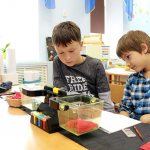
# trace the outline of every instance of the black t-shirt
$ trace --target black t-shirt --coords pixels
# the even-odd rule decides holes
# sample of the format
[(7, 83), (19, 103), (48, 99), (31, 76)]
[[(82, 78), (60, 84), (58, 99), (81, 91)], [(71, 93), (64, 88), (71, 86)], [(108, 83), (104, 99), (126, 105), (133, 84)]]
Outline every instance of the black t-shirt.
[(56, 87), (62, 88), (70, 92), (74, 91), (77, 92), (87, 94), (91, 94), (97, 97), (98, 97), (98, 93), (104, 93), (110, 91), (108, 82), (103, 65), (99, 59), (94, 58), (87, 56), (85, 56), (86, 58), (84, 62), (78, 65), (71, 67), (69, 67), (63, 64), (57, 56), (56, 56), (53, 63), (53, 76), (54, 80), (53, 81), (53, 85)]

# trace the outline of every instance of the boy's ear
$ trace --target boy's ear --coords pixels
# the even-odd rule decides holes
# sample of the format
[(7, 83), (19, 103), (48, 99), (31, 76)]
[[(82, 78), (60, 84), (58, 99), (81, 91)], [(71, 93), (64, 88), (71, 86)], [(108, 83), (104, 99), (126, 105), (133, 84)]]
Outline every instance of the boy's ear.
[(148, 48), (147, 44), (143, 43), (140, 44), (142, 51), (142, 53), (146, 54), (148, 50)]
[(83, 46), (83, 42), (84, 41), (80, 42), (80, 46), (82, 47)]

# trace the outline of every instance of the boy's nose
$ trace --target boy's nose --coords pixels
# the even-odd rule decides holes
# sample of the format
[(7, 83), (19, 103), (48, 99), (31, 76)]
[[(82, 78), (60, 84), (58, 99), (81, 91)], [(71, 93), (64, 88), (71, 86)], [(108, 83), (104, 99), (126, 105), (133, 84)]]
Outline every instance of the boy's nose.
[(71, 56), (70, 58), (70, 55), (66, 55), (66, 60), (70, 60)]

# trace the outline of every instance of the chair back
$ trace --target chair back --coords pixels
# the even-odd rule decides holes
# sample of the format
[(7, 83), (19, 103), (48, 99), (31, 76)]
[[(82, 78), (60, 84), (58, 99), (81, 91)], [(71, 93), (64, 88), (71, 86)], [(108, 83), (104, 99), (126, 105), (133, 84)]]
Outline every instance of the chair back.
[(119, 84), (115, 84), (111, 83), (109, 84), (111, 93), (111, 98), (114, 103), (120, 103), (123, 96), (124, 90), (124, 85)]

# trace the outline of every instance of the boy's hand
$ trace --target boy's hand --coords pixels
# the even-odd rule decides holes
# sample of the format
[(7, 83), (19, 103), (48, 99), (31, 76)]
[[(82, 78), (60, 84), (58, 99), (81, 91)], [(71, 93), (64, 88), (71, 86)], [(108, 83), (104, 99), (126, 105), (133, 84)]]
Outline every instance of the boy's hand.
[(147, 123), (150, 124), (150, 114), (146, 114), (140, 117), (140, 121), (143, 123)]
[(129, 113), (125, 111), (121, 111), (119, 114), (129, 117)]

